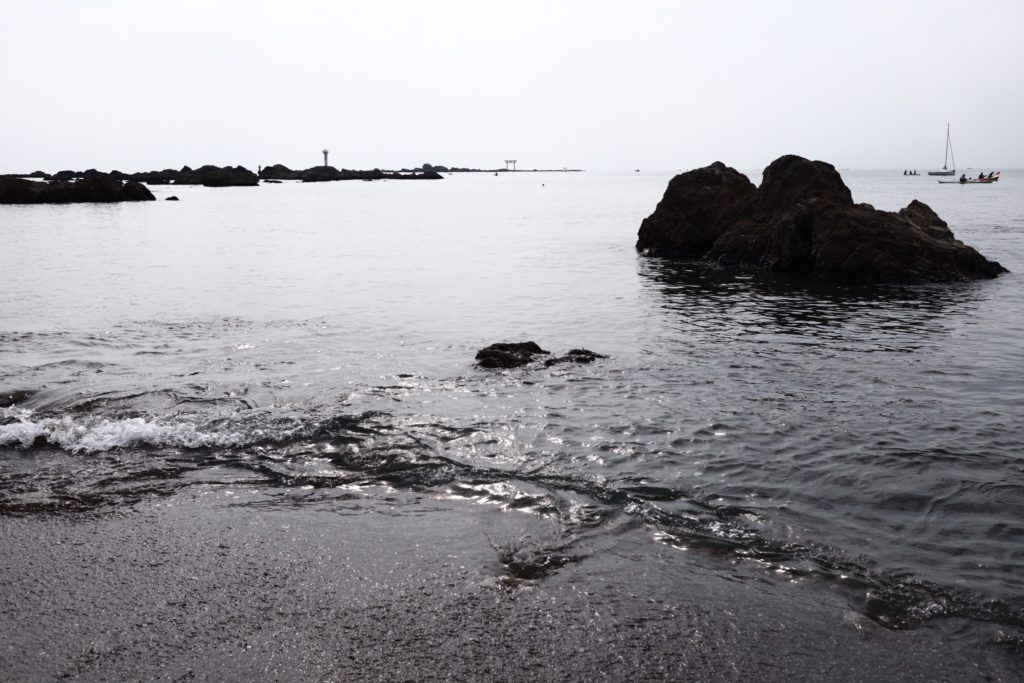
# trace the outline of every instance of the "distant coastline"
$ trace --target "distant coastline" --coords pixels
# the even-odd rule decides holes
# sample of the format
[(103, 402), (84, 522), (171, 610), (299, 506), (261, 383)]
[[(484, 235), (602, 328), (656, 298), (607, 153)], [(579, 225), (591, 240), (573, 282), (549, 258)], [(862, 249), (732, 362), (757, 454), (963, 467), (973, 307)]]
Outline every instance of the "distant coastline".
[(84, 180), (105, 179), (116, 181), (144, 183), (148, 185), (201, 185), (209, 187), (256, 186), (263, 180), (299, 180), (305, 182), (318, 182), (344, 180), (409, 179), (440, 179), (444, 177), (435, 172), (411, 173), (394, 172), (375, 169), (370, 171), (339, 169), (332, 166), (317, 166), (302, 170), (292, 170), (279, 164), (260, 168), (258, 174), (242, 166), (223, 166), (205, 165), (194, 169), (187, 165), (178, 170), (169, 169), (127, 173), (117, 170), (104, 172), (91, 168), (85, 171), (63, 170), (53, 174), (40, 171), (24, 174), (9, 174), (0, 178), (9, 179), (25, 178), (49, 182), (71, 182)]
[(205, 165), (195, 168), (186, 165), (179, 169), (152, 170), (127, 173), (116, 169), (106, 172), (91, 168), (83, 171), (71, 170), (62, 170), (52, 173), (36, 170), (31, 172), (0, 174), (0, 178), (25, 178), (43, 181), (70, 181), (98, 178), (109, 178), (121, 181), (132, 181), (155, 185), (254, 186), (262, 180), (296, 180), (306, 182), (317, 182), (345, 180), (418, 179), (441, 179), (443, 174), (466, 173), (525, 173), (582, 172), (583, 169), (572, 168), (550, 169), (518, 169), (498, 168), (488, 169), (425, 164), (416, 167), (393, 170), (375, 168), (370, 170), (340, 169), (327, 165), (319, 165), (301, 169), (292, 169), (282, 164), (260, 165), (255, 173), (244, 166), (225, 166)]
[(52, 174), (37, 170), (29, 173), (0, 175), (0, 204), (30, 204), (143, 201), (156, 199), (146, 186), (153, 185), (201, 185), (207, 187), (250, 187), (265, 183), (279, 183), (284, 181), (321, 182), (352, 180), (442, 180), (445, 173), (490, 173), (577, 172), (581, 169), (546, 170), (484, 169), (438, 166), (426, 163), (414, 169), (404, 168), (398, 171), (376, 169), (368, 170), (339, 169), (326, 164), (299, 170), (293, 170), (281, 164), (259, 166), (256, 173), (242, 166), (223, 166), (205, 165), (195, 169), (186, 165), (179, 170), (169, 169), (130, 173), (114, 170), (106, 173), (93, 168), (84, 171), (62, 170)]

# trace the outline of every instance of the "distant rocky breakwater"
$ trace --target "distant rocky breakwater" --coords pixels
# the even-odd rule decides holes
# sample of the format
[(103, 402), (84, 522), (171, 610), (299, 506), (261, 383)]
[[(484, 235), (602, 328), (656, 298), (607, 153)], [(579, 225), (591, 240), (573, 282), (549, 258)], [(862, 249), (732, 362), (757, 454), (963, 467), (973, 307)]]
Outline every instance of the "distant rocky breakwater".
[(928, 205), (916, 200), (897, 212), (880, 211), (865, 203), (856, 204), (835, 168), (827, 163), (787, 154), (766, 167), (760, 187), (754, 186), (746, 176), (720, 162), (673, 177), (655, 211), (641, 223), (636, 249), (646, 255), (696, 261), (728, 268), (752, 268), (783, 276), (852, 285), (951, 281), (995, 277), (1007, 270), (956, 239), (946, 223)]
[(79, 182), (83, 180), (108, 179), (125, 182), (144, 183), (148, 185), (201, 185), (213, 187), (230, 186), (254, 186), (259, 184), (259, 176), (242, 166), (231, 166), (219, 167), (211, 165), (205, 165), (195, 169), (185, 166), (178, 170), (170, 169), (130, 173), (125, 173), (118, 170), (103, 172), (93, 169), (82, 171), (64, 170), (51, 174), (39, 171), (27, 174), (15, 174), (4, 176), (0, 179), (25, 178), (49, 182)]
[(293, 170), (280, 164), (275, 164), (260, 169), (258, 177), (263, 180), (298, 180), (304, 182), (317, 182), (351, 180), (413, 180), (418, 179), (435, 180), (444, 179), (441, 174), (432, 170), (426, 170), (420, 173), (412, 172), (405, 173), (401, 172), (385, 171), (379, 169), (367, 170), (358, 170), (340, 169), (330, 166), (321, 166), (313, 167), (303, 170)]
[[(106, 172), (90, 169), (84, 171), (64, 170), (52, 174), (41, 171), (21, 174), (0, 175), (0, 203), (58, 203), (134, 201), (155, 199), (147, 189), (138, 185), (201, 185), (207, 187), (244, 187), (284, 181), (319, 182), (354, 180), (442, 180), (444, 173), (492, 172), (487, 170), (426, 164), (414, 169), (404, 168), (400, 171), (339, 169), (325, 165), (293, 170), (281, 164), (271, 164), (254, 172), (242, 166), (223, 166), (205, 165), (194, 169), (189, 167), (128, 173), (117, 170)], [(510, 172), (506, 169), (494, 169), (493, 173)], [(564, 168), (560, 171), (573, 172), (580, 170)], [(512, 172), (541, 172), (533, 170)]]
[(160, 171), (125, 173), (117, 170), (103, 172), (93, 169), (82, 171), (63, 170), (53, 174), (37, 171), (31, 173), (0, 176), (0, 203), (64, 203), (142, 201), (156, 199), (145, 185), (200, 185), (208, 187), (242, 187), (259, 185), (260, 181), (299, 180), (305, 182), (319, 182), (349, 180), (367, 180), (444, 179), (441, 174), (431, 170), (420, 173), (389, 172), (376, 169), (368, 171), (339, 169), (329, 166), (320, 166), (294, 171), (279, 164), (260, 169), (259, 175), (242, 166), (221, 166), (205, 165), (195, 169), (186, 166), (179, 170), (167, 169)]

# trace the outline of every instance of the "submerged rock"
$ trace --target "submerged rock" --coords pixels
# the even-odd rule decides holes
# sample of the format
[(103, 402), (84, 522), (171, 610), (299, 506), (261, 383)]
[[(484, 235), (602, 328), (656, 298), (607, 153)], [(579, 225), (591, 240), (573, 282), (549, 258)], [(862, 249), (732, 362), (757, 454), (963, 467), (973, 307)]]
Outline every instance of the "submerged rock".
[(596, 353), (586, 349), (572, 349), (566, 355), (550, 358), (545, 361), (545, 366), (550, 366), (563, 363), (576, 363), (587, 364), (599, 359), (606, 359), (608, 356)]
[(25, 401), (34, 395), (36, 391), (19, 389), (15, 390), (0, 391), (0, 408), (4, 408), (16, 405)]
[(76, 203), (99, 202), (144, 201), (156, 200), (148, 188), (137, 182), (131, 181), (125, 182), (100, 174), (94, 174), (87, 178), (75, 181), (52, 180), (48, 182), (33, 181), (13, 178), (0, 178), (0, 203)]
[(641, 225), (636, 248), (643, 254), (702, 261), (727, 266), (754, 267), (783, 275), (849, 284), (943, 281), (996, 276), (1007, 270), (956, 239), (947, 225), (928, 206), (916, 200), (898, 212), (879, 211), (867, 204), (854, 204), (851, 194), (833, 165), (790, 155), (778, 159), (765, 169), (760, 188), (755, 187), (746, 176), (720, 162), (673, 177), (656, 209)]

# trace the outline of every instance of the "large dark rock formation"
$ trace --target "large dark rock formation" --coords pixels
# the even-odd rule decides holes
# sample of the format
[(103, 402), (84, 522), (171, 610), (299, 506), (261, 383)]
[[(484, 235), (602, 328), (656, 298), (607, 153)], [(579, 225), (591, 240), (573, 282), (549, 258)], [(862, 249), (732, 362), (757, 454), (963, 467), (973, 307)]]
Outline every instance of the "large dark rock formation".
[(0, 178), (0, 203), (67, 203), (144, 201), (156, 199), (148, 189), (138, 182), (130, 181), (123, 183), (119, 180), (102, 174), (94, 174), (87, 178), (75, 181), (54, 180), (47, 182), (41, 182), (12, 178)]
[(785, 275), (840, 283), (861, 284), (955, 280), (996, 276), (1006, 270), (956, 239), (948, 227), (928, 206), (916, 200), (898, 212), (879, 211), (867, 204), (854, 204), (851, 194), (833, 165), (790, 155), (775, 160), (764, 172), (760, 188), (755, 187), (746, 176), (720, 162), (675, 176), (653, 214), (642, 222), (636, 247), (643, 254), (704, 261), (727, 266), (753, 267)]

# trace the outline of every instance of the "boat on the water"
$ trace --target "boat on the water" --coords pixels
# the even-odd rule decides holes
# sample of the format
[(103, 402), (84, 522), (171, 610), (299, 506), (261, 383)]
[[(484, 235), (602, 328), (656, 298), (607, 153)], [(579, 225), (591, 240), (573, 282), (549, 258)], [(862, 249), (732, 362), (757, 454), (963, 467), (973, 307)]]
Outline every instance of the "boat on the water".
[[(956, 171), (955, 163), (955, 159), (953, 159), (953, 152), (951, 144), (950, 131), (950, 124), (947, 122), (947, 129), (946, 146), (944, 164), (941, 171), (928, 171), (928, 175), (933, 176), (954, 176)], [(948, 164), (951, 159), (953, 164), (952, 170), (948, 168)]]
[(999, 180), (1001, 172), (995, 172), (990, 174), (987, 177), (983, 175), (973, 179), (962, 178), (958, 180), (940, 180), (936, 182), (944, 184), (988, 184), (996, 182)]

